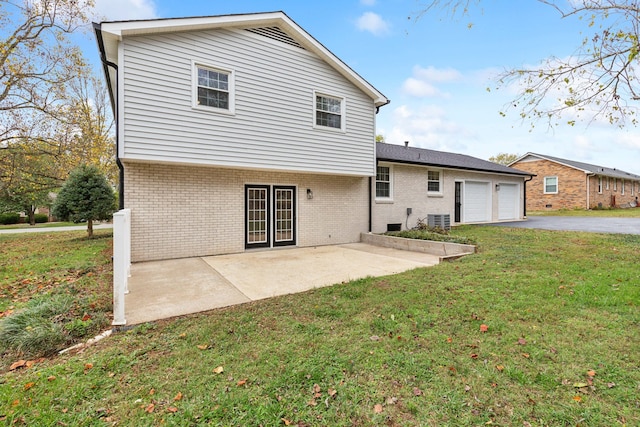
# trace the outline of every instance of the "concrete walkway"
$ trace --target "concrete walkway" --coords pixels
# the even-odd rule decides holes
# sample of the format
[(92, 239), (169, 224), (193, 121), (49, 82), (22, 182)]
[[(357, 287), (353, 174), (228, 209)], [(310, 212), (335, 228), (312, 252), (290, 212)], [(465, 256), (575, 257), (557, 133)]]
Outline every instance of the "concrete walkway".
[(125, 298), (125, 317), (128, 325), (141, 323), (209, 310), (287, 294), (296, 293), (370, 276), (375, 277), (394, 274), (420, 267), (438, 265), (439, 256), (380, 247), (359, 243), (345, 245), (282, 249), (198, 258), (156, 261), (133, 264), (129, 284), (129, 293)]
[[(66, 231), (87, 230), (87, 226), (85, 223), (84, 225), (74, 226), (48, 227), (19, 228), (11, 229), (6, 229), (0, 230), (0, 234), (15, 234), (26, 233), (61, 232)], [(93, 228), (94, 230), (107, 229), (112, 229), (113, 225), (109, 223), (107, 224), (94, 224)]]

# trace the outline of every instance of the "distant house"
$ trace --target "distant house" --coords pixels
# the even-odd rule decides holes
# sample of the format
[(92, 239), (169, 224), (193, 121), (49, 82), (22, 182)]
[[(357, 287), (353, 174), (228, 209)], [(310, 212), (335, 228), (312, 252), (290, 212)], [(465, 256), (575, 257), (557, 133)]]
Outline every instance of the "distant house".
[(376, 147), (377, 157), (377, 170), (374, 194), (373, 219), (373, 232), (382, 232), (392, 229), (413, 228), (419, 219), (428, 224), (429, 217), (439, 219), (444, 215), (451, 225), (470, 223), (482, 223), (524, 219), (525, 181), (531, 178), (531, 173), (473, 157), (465, 155), (392, 144), (378, 143)]
[(527, 153), (514, 161), (509, 166), (526, 170), (536, 174), (532, 181), (527, 185), (527, 210), (592, 209), (602, 207), (612, 207), (629, 206), (637, 204), (640, 187), (640, 176), (617, 169), (611, 168), (534, 153)]
[(94, 26), (117, 119), (118, 161), (121, 165), (123, 207), (131, 209), (132, 262), (241, 252), (254, 248), (271, 248), (290, 245), (309, 246), (357, 242), (369, 228), (370, 199), (369, 192), (370, 179), (375, 176), (375, 121), (377, 110), (389, 102), (386, 97), (282, 12), (136, 21), (103, 22)]

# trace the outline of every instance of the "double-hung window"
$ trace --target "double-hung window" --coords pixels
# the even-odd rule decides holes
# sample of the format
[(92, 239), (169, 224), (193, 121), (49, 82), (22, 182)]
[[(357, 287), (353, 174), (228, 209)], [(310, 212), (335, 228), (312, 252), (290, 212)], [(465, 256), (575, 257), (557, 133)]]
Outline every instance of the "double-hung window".
[(388, 166), (377, 166), (376, 177), (376, 199), (386, 199), (390, 200), (392, 195), (391, 168)]
[(315, 93), (314, 110), (314, 127), (326, 128), (344, 131), (345, 127), (345, 102), (344, 98)]
[(427, 170), (427, 193), (431, 195), (442, 195), (442, 172), (438, 170)]
[(625, 193), (625, 181), (623, 178), (621, 181), (621, 195), (624, 195)]
[(557, 176), (554, 176), (550, 177), (545, 177), (544, 180), (544, 194), (557, 194), (558, 192), (558, 178)]
[(194, 64), (194, 106), (205, 108), (209, 108), (213, 111), (234, 113), (234, 77), (233, 72), (225, 70)]
[(602, 194), (603, 190), (603, 178), (604, 177), (600, 176), (598, 178), (598, 194)]

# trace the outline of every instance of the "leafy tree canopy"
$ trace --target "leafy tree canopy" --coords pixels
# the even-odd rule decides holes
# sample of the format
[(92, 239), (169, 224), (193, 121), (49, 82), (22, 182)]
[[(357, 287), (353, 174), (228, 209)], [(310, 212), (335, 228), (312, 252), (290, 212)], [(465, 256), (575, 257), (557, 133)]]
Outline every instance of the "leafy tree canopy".
[(499, 164), (504, 165), (508, 165), (515, 161), (519, 156), (518, 154), (506, 153), (500, 153), (496, 155), (489, 157), (489, 161)]
[[(638, 79), (640, 24), (640, 0), (536, 0), (558, 11), (560, 19), (576, 19), (584, 24), (583, 40), (572, 55), (564, 58), (554, 57), (546, 58), (535, 67), (509, 69), (498, 78), (498, 87), (518, 88), (518, 93), (507, 109), (516, 108), (523, 120), (537, 121), (543, 119), (553, 126), (564, 120), (570, 125), (575, 125), (576, 120), (588, 120), (604, 119), (609, 123), (622, 127), (629, 123), (634, 125), (638, 123), (637, 113), (640, 100), (640, 83)], [(479, 0), (428, 0), (417, 16), (418, 19), (436, 9), (444, 10), (454, 16), (471, 16), (474, 9), (486, 3)], [(489, 5), (483, 8), (482, 13), (491, 13)]]

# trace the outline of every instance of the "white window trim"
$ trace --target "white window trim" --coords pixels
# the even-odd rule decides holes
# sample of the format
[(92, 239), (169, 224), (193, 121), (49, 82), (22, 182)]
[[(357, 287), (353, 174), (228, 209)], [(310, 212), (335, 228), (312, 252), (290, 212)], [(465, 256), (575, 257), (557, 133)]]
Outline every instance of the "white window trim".
[[(343, 96), (333, 95), (326, 92), (318, 91), (313, 90), (313, 101), (312, 108), (313, 114), (312, 119), (313, 127), (314, 129), (323, 130), (334, 132), (346, 133), (346, 123), (347, 119), (346, 114), (346, 97)], [(341, 128), (336, 128), (328, 126), (324, 126), (316, 124), (316, 115), (317, 111), (316, 106), (316, 97), (318, 96), (336, 99), (341, 101)]]
[(621, 195), (624, 195), (625, 193), (625, 180), (623, 179), (621, 179)]
[[(543, 179), (543, 193), (546, 194), (558, 194), (559, 184), (559, 180), (557, 176), (545, 176)], [(555, 178), (556, 182), (556, 191), (554, 192), (548, 192), (547, 189), (547, 183), (546, 185), (547, 179), (551, 179), (549, 178)]]
[(613, 190), (616, 191), (617, 191), (617, 178), (614, 178), (613, 181)]
[[(202, 63), (200, 62), (192, 61), (192, 108), (201, 111), (231, 115), (235, 115), (235, 72), (231, 70)], [(198, 104), (198, 68), (200, 68), (228, 74), (229, 78), (229, 86), (228, 90), (229, 96), (229, 110), (225, 109), (201, 105)]]
[[(443, 178), (444, 173), (442, 169), (438, 169), (430, 168), (428, 169), (427, 170), (427, 195), (431, 197), (442, 197), (443, 195), (444, 177)], [(429, 171), (434, 172), (438, 172), (439, 174), (439, 191), (429, 191), (428, 186), (429, 181), (428, 176)]]
[(389, 197), (377, 197), (377, 185), (375, 185), (373, 189), (376, 203), (393, 203), (393, 197), (394, 193), (393, 192), (394, 188), (393, 181), (393, 165), (383, 163), (379, 163), (376, 167), (376, 176), (375, 183), (377, 184), (378, 180), (377, 179), (377, 167), (387, 167), (389, 170)]
[(608, 190), (609, 190), (610, 186), (610, 179), (608, 176), (606, 179), (606, 185), (605, 189)]

